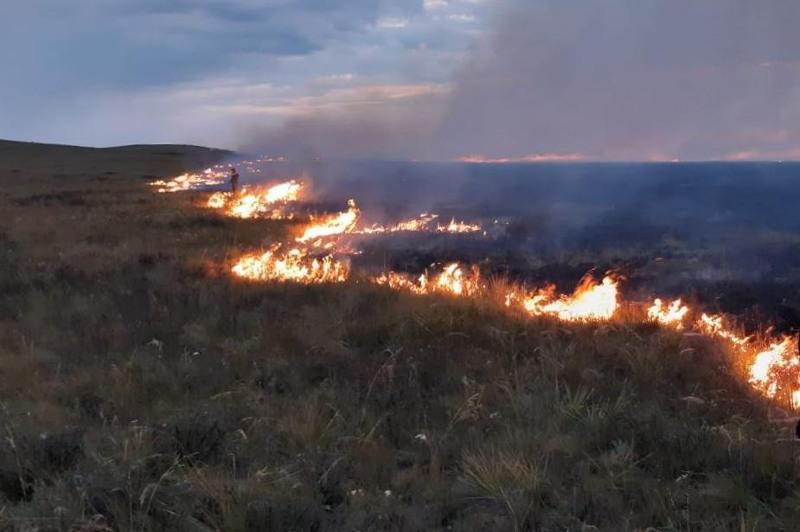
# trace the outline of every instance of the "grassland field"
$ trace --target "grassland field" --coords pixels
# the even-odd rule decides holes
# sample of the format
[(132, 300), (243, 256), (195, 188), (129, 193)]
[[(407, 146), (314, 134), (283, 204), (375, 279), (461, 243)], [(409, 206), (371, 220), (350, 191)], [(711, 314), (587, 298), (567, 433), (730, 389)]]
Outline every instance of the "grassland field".
[(227, 153), (187, 146), (140, 146), (101, 150), (1, 142), (0, 155), (0, 531), (326, 531), (523, 530), (738, 531), (797, 530), (800, 514), (797, 444), (790, 416), (748, 387), (737, 361), (719, 344), (622, 317), (610, 323), (566, 325), (552, 320), (523, 318), (486, 302), (437, 297), (421, 298), (354, 281), (332, 286), (245, 283), (227, 274), (231, 258), (282, 236), (291, 222), (228, 219), (198, 206), (201, 193), (154, 194), (147, 182), (221, 160)]

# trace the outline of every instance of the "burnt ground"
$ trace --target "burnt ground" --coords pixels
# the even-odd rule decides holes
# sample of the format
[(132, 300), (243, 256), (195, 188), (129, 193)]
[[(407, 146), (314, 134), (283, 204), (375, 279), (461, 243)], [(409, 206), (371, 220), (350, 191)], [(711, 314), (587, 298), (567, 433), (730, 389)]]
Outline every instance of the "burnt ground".
[[(797, 527), (797, 449), (791, 415), (747, 386), (742, 365), (719, 344), (622, 318), (607, 324), (568, 325), (543, 319), (528, 319), (481, 301), (416, 298), (354, 281), (337, 286), (254, 285), (230, 278), (225, 267), (242, 252), (283, 236), (292, 224), (286, 222), (228, 220), (198, 207), (202, 194), (155, 195), (145, 184), (155, 177), (202, 165), (226, 154), (190, 147), (137, 147), (105, 150), (0, 143), (0, 530), (792, 530)], [(624, 220), (564, 229), (539, 211), (513, 214), (519, 221), (491, 242), (467, 239), (430, 242), (414, 252), (376, 242), (365, 260), (423, 268), (431, 260), (469, 257), (513, 278), (553, 281), (569, 288), (588, 268), (628, 268), (630, 294), (690, 291), (697, 300), (739, 313), (780, 318), (779, 301), (786, 301), (786, 327), (792, 327), (795, 236), (784, 227), (743, 230), (721, 217), (715, 233), (643, 227), (641, 233)], [(751, 264), (723, 259), (756, 256)]]

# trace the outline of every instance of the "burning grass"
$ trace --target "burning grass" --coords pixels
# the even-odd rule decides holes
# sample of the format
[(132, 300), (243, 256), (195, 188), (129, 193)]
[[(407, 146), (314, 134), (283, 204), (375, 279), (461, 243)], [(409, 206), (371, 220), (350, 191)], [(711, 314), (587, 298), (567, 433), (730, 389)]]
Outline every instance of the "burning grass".
[(392, 289), (408, 291), (417, 295), (429, 295), (437, 293), (443, 293), (458, 296), (474, 296), (484, 291), (485, 286), (476, 267), (466, 268), (457, 263), (448, 264), (438, 273), (433, 274), (426, 272), (416, 278), (405, 274), (394, 272), (386, 272), (372, 279), (376, 284), (387, 286)]
[(553, 316), (565, 321), (609, 320), (616, 314), (618, 307), (618, 282), (611, 276), (605, 276), (599, 284), (591, 275), (585, 275), (572, 295), (555, 296), (553, 287), (549, 287), (543, 290), (539, 290), (532, 294), (519, 296), (516, 292), (511, 292), (507, 297), (507, 301), (521, 300), (522, 307), (531, 315), (544, 315)]
[(278, 244), (261, 254), (246, 255), (237, 260), (231, 270), (236, 275), (252, 281), (268, 281), (295, 282), (303, 284), (328, 283), (344, 282), (347, 278), (349, 273), (349, 267), (346, 263), (336, 259), (330, 255), (326, 255), (319, 257), (310, 257), (306, 249), (294, 248), (284, 251)]
[(357, 206), (354, 199), (348, 201), (347, 210), (334, 214), (325, 216), (318, 218), (312, 217), (309, 222), (304, 228), (301, 235), (296, 238), (297, 242), (311, 245), (317, 247), (325, 247), (325, 239), (331, 237), (338, 237), (344, 234), (351, 233), (356, 226), (360, 215), (360, 211)]
[(414, 232), (428, 232), (458, 234), (471, 233), (477, 233), (483, 230), (481, 225), (472, 223), (466, 223), (452, 218), (450, 222), (443, 225), (439, 223), (434, 224), (439, 218), (438, 214), (423, 213), (418, 217), (392, 224), (387, 225), (375, 224), (359, 229), (357, 233), (369, 235)]
[(224, 192), (216, 192), (211, 194), (206, 203), (207, 208), (218, 210), (227, 216), (244, 219), (261, 218), (276, 220), (289, 219), (293, 218), (294, 214), (286, 209), (287, 205), (299, 200), (305, 186), (297, 180), (290, 180), (285, 182), (263, 187), (245, 187), (238, 193)]
[(170, 179), (160, 179), (150, 182), (150, 185), (155, 188), (158, 193), (171, 193), (188, 191), (213, 186), (217, 186), (225, 183), (227, 179), (224, 167), (219, 165), (212, 168), (208, 168), (200, 173), (194, 173), (188, 172)]

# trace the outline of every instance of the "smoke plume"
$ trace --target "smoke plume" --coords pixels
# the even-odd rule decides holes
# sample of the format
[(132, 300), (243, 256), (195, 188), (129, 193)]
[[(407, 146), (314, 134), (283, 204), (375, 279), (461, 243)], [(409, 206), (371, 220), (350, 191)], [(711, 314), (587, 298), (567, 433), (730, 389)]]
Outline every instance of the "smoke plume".
[(496, 0), (489, 31), (477, 39), (473, 51), (452, 79), (449, 92), (432, 97), (391, 100), (387, 106), (359, 110), (351, 116), (321, 112), (290, 120), (282, 130), (256, 134), (257, 141), (280, 146), (302, 146), (305, 153), (369, 157), (451, 159), (477, 154), (490, 158), (537, 158), (538, 154), (602, 160), (741, 159), (800, 158), (800, 3), (792, 0), (674, 0), (581, 2), (568, 0)]

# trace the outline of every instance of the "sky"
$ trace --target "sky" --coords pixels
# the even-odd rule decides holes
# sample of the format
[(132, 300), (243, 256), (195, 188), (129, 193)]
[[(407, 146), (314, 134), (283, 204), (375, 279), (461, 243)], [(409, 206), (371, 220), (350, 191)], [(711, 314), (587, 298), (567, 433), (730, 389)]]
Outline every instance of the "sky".
[(299, 157), (346, 157), (427, 160), (703, 160), (800, 159), (800, 2), (793, 0), (305, 0), (6, 0), (0, 23), (0, 138), (99, 146), (135, 143), (189, 143)]

